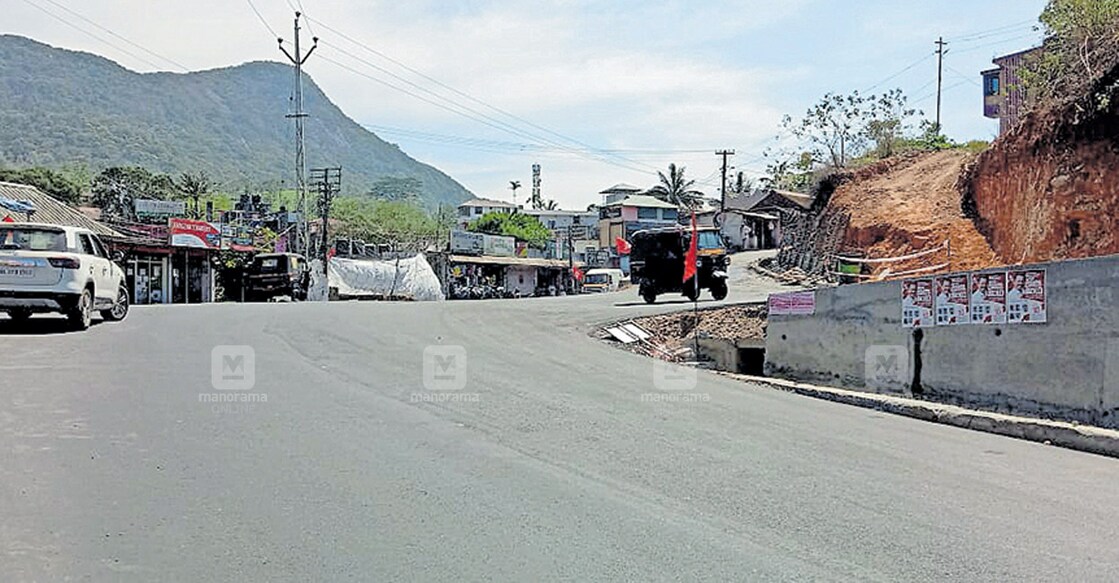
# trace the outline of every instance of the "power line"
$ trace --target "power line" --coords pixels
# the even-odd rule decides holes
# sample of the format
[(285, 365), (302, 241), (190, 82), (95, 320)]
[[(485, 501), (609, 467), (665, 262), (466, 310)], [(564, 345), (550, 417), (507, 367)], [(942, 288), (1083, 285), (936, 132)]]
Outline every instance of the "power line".
[(269, 25), (267, 21), (262, 15), (255, 5), (252, 0), (246, 0), (248, 4), (256, 15), (259, 20), (266, 28), (271, 34), (273, 38), (279, 38), (279, 34)]
[(973, 40), (1003, 33), (1010, 30), (1022, 28), (1028, 26), (1032, 27), (1037, 25), (1037, 19), (1032, 19), (1021, 21), (971, 33), (950, 39), (954, 42), (967, 42)]
[(54, 0), (45, 0), (45, 1), (101, 30), (110, 35), (130, 45), (179, 68), (185, 71), (190, 71), (187, 67), (173, 60), (136, 43), (124, 37), (65, 6)]
[(1029, 38), (1036, 38), (1036, 32), (1015, 37), (1008, 38), (971, 47), (961, 50), (955, 51), (956, 54), (971, 52), (985, 48), (1003, 44), (1018, 40)]
[(146, 64), (155, 69), (161, 69), (162, 67), (126, 49), (122, 48), (75, 24), (48, 10), (44, 7), (35, 3), (31, 0), (23, 0), (27, 3), (56, 20), (120, 52)]
[[(588, 150), (601, 152), (602, 150), (574, 138), (569, 137), (537, 124), (484, 101), (451, 86), (361, 42), (346, 34), (318, 20), (314, 20), (319, 26), (334, 33), (339, 37), (361, 48), (374, 55), (384, 59), (419, 77), (424, 79), (444, 89), (525, 125), (565, 141), (570, 142)], [(618, 156), (613, 156), (623, 161), (639, 164), (638, 162)]]
[(950, 66), (946, 66), (944, 67), (951, 72), (955, 74), (960, 78), (973, 84), (977, 86), (982, 87), (981, 83), (970, 76), (964, 74)]
[(918, 66), (936, 55), (936, 52), (929, 52), (921, 58), (879, 82), (869, 87), (862, 92), (868, 93)]

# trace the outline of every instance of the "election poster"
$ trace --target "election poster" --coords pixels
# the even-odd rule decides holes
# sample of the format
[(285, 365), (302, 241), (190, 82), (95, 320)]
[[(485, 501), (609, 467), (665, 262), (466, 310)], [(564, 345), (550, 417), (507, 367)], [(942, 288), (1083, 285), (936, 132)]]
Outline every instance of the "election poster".
[(908, 280), (902, 281), (902, 326), (908, 328), (915, 328), (928, 327), (934, 325), (933, 314), (934, 310), (933, 281), (930, 277), (925, 279)]
[(967, 274), (953, 274), (951, 275), (939, 276), (935, 279), (936, 293), (935, 305), (937, 326), (944, 326), (966, 324), (970, 321), (968, 279)]
[(1006, 303), (1009, 323), (1047, 323), (1047, 275), (1045, 269), (1027, 269), (1025, 270), (1015, 270), (1008, 272)]
[(768, 297), (768, 315), (813, 315), (815, 312), (815, 291), (802, 291), (800, 292), (792, 292), (772, 294)]
[(996, 273), (978, 273), (970, 275), (970, 282), (971, 296), (970, 300), (971, 322), (975, 324), (1003, 324), (1007, 322), (1006, 301), (1006, 287), (1007, 275), (1004, 271)]

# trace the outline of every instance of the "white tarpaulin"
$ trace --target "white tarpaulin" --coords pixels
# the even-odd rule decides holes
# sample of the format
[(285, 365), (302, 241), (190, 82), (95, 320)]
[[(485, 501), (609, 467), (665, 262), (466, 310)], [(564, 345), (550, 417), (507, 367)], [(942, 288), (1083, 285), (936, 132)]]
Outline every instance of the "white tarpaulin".
[[(330, 262), (329, 287), (337, 288), (340, 296), (403, 296), (418, 301), (435, 301), (444, 300), (440, 282), (422, 253), (412, 258), (396, 260), (358, 260), (333, 257)], [(327, 287), (322, 284), (322, 260), (313, 260), (312, 265), (312, 282), (310, 299), (322, 301), (327, 295)]]

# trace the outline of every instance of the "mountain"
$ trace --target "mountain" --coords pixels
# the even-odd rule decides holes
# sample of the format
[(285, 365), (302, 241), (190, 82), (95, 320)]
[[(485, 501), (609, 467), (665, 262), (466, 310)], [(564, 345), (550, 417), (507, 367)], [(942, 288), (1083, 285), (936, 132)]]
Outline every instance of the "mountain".
[[(233, 67), (189, 73), (136, 73), (100, 56), (55, 48), (21, 36), (0, 35), (0, 140), (0, 164), (55, 166), (84, 163), (94, 170), (116, 165), (137, 165), (168, 173), (202, 170), (229, 186), (294, 183), (293, 123), (286, 118), (293, 82), (291, 67), (274, 62), (253, 62)], [(429, 205), (460, 202), (472, 196), (464, 187), (439, 170), (414, 159), (350, 119), (305, 74), (306, 146), (308, 167), (343, 166), (343, 193), (365, 193), (376, 179), (384, 177), (412, 177), (423, 182), (422, 200)]]

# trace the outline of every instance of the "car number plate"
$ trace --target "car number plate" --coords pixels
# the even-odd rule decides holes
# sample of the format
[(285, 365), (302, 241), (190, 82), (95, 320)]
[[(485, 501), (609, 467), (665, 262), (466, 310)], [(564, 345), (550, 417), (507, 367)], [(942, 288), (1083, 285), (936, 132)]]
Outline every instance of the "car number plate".
[(34, 269), (30, 268), (0, 267), (0, 276), (6, 277), (29, 278), (34, 276)]

